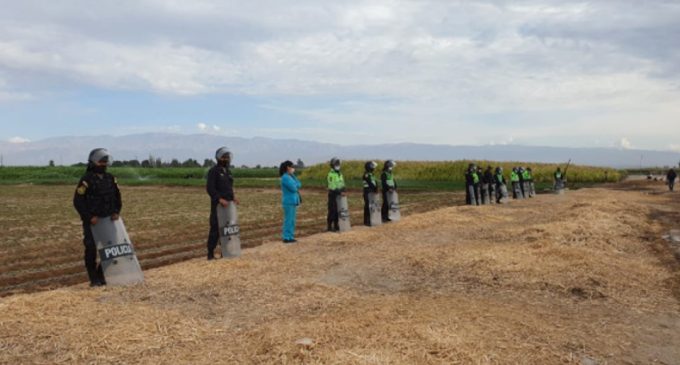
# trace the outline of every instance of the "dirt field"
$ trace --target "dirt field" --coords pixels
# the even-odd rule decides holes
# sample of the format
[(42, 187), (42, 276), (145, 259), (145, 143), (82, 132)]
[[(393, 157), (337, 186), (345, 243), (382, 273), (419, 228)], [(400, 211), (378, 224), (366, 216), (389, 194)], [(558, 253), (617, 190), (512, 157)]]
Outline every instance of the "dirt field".
[(0, 299), (0, 363), (173, 363), (196, 364), (223, 363), (428, 364), (680, 364), (680, 273), (672, 244), (662, 238), (672, 228), (680, 228), (680, 193), (662, 193), (663, 186), (634, 182), (620, 185), (574, 191), (562, 196), (542, 195), (532, 200), (491, 207), (451, 207), (407, 217), (403, 222), (372, 229), (360, 228), (346, 234), (319, 234), (304, 238), (296, 245), (267, 244), (245, 251), (241, 259), (211, 261), (198, 259), (146, 271), (146, 284), (130, 288), (91, 288), (81, 285), (38, 293), (14, 295)]
[[(72, 204), (73, 186), (52, 186), (24, 185), (0, 187), (0, 233), (0, 296), (23, 292), (54, 288), (87, 281), (83, 264), (82, 226)], [(122, 215), (141, 261), (143, 268), (147, 269), (205, 256), (205, 244), (208, 229), (209, 199), (203, 188), (185, 187), (130, 187), (122, 186), (124, 205)], [(282, 214), (280, 204), (280, 190), (238, 189), (237, 195), (241, 201), (240, 214), (244, 246), (253, 247), (280, 237)], [(302, 237), (325, 231), (326, 193), (316, 190), (304, 190), (298, 220), (298, 235)], [(447, 192), (403, 193), (403, 207), (405, 214), (413, 214), (455, 204), (462, 201), (460, 194)], [(362, 222), (363, 202), (360, 193), (352, 193), (350, 199), (354, 225)]]

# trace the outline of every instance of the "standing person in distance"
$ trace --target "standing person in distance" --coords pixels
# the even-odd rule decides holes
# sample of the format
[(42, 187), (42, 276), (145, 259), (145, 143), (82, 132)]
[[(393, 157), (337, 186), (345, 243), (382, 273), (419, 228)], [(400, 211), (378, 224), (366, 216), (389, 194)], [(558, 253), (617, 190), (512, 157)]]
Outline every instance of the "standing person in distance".
[(386, 160), (383, 166), (383, 170), (381, 176), (382, 197), (383, 199), (381, 213), (383, 222), (390, 222), (389, 215), (388, 192), (392, 192), (397, 190), (397, 184), (393, 174), (393, 170), (396, 165), (396, 162), (392, 160)]
[(511, 171), (510, 177), (513, 193), (513, 199), (523, 199), (520, 186), (520, 175), (519, 171), (517, 167), (513, 167)]
[(494, 173), (492, 167), (489, 165), (485, 171), (482, 179), (483, 183), (486, 188), (488, 199), (489, 204), (493, 204), (495, 200), (496, 185), (494, 179)]
[(239, 202), (235, 197), (233, 188), (234, 180), (230, 168), (233, 156), (230, 150), (226, 147), (220, 147), (215, 154), (217, 164), (210, 169), (207, 175), (207, 179), (206, 190), (211, 199), (211, 208), (209, 221), (210, 225), (207, 243), (207, 260), (214, 260), (214, 251), (217, 245), (219, 238), (219, 227), (217, 213), (217, 208), (218, 204), (226, 207), (230, 204), (239, 204)]
[(292, 161), (287, 160), (280, 165), (279, 174), (281, 179), (282, 199), (282, 203), (284, 215), (284, 220), (282, 234), (283, 243), (288, 244), (297, 242), (295, 238), (295, 232), (297, 208), (301, 202), (299, 191), (301, 184), (295, 175), (295, 167)]
[(377, 182), (374, 173), (378, 163), (371, 161), (365, 163), (365, 172), (363, 176), (363, 188), (364, 210), (364, 226), (371, 226), (371, 222), (370, 215), (371, 215), (370, 208), (369, 194), (378, 192), (378, 187)]
[(554, 178), (554, 190), (560, 190), (564, 189), (564, 177), (563, 175), (560, 167), (557, 167), (557, 168), (553, 176)]
[(532, 167), (527, 167), (525, 173), (525, 174), (527, 178), (528, 191), (529, 197), (534, 197), (536, 193), (535, 188), (533, 172), (531, 168)]
[(673, 168), (671, 168), (667, 173), (667, 174), (666, 178), (669, 189), (672, 192), (674, 189), (674, 185), (676, 177), (677, 179), (677, 174)]
[(503, 171), (502, 167), (497, 167), (495, 170), (494, 182), (496, 187), (496, 202), (500, 204), (505, 196), (503, 196), (503, 187), (505, 186), (507, 192), (507, 189), (506, 180), (503, 175)]
[(86, 172), (79, 182), (74, 195), (73, 202), (75, 208), (79, 214), (82, 221), (85, 251), (84, 256), (85, 267), (90, 281), (90, 286), (101, 286), (106, 284), (101, 266), (97, 264), (97, 249), (91, 227), (98, 223), (99, 218), (110, 217), (114, 221), (118, 219), (122, 206), (122, 201), (116, 178), (107, 171), (107, 167), (111, 165), (112, 158), (107, 150), (102, 148), (98, 148), (91, 151), (88, 158), (88, 163)]
[(327, 176), (328, 198), (327, 231), (332, 232), (339, 232), (339, 218), (337, 201), (337, 197), (346, 195), (346, 188), (343, 174), (341, 172), (341, 161), (335, 157), (330, 160), (330, 166), (331, 168)]
[(467, 170), (465, 174), (466, 188), (466, 205), (478, 205), (478, 197), (477, 186), (479, 183), (479, 178), (476, 171), (477, 171), (475, 164), (470, 163)]

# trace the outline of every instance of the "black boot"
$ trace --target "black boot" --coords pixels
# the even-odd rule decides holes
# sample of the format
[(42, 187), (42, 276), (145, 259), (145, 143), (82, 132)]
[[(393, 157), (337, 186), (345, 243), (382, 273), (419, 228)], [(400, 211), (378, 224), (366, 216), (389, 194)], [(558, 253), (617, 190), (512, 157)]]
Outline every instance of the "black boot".
[(101, 265), (99, 263), (97, 266), (97, 270), (96, 270), (98, 282), (102, 285), (106, 285), (106, 282), (105, 277), (103, 273), (103, 269)]

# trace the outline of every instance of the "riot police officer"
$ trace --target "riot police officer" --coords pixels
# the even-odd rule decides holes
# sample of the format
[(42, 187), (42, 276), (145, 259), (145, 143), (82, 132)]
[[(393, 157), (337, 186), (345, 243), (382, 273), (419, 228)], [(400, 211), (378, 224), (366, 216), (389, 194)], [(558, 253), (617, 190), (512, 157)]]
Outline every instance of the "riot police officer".
[(521, 186), (521, 175), (518, 168), (517, 167), (513, 167), (510, 174), (510, 179), (512, 187), (513, 193), (513, 199), (523, 199), (522, 191)]
[(383, 199), (382, 204), (381, 214), (383, 222), (387, 222), (391, 221), (389, 218), (389, 213), (388, 192), (392, 192), (397, 190), (397, 184), (393, 174), (393, 170), (396, 165), (396, 162), (392, 160), (386, 160), (383, 166), (383, 170), (381, 176), (382, 198)]
[(82, 221), (84, 239), (83, 242), (85, 247), (84, 260), (87, 273), (91, 286), (101, 286), (106, 284), (101, 266), (97, 264), (97, 251), (92, 232), (91, 227), (97, 224), (100, 218), (110, 217), (112, 221), (119, 219), (119, 215), (122, 208), (122, 201), (116, 178), (106, 171), (112, 161), (112, 157), (106, 149), (98, 148), (91, 151), (89, 155), (86, 173), (79, 181), (74, 195), (73, 203)]
[(673, 168), (671, 168), (667, 173), (666, 178), (669, 189), (672, 192), (674, 189), (675, 179), (677, 178), (677, 174)]
[(370, 202), (369, 195), (372, 193), (377, 193), (378, 191), (377, 181), (374, 175), (374, 172), (377, 166), (376, 162), (371, 161), (365, 163), (365, 172), (363, 176), (363, 188), (364, 210), (364, 225), (371, 226), (370, 211)]
[(331, 168), (327, 176), (328, 200), (327, 230), (331, 232), (339, 232), (339, 218), (337, 200), (339, 196), (345, 195), (346, 188), (343, 174), (341, 172), (341, 161), (337, 158), (333, 157), (330, 162), (330, 166)]
[(503, 199), (507, 198), (507, 189), (506, 180), (503, 174), (503, 170), (501, 166), (497, 167), (496, 166), (494, 180), (496, 188), (496, 202), (500, 204), (503, 200)]
[(487, 166), (487, 168), (484, 173), (482, 177), (482, 194), (487, 198), (482, 200), (487, 204), (493, 204), (495, 201), (495, 197), (496, 185), (494, 182), (494, 174), (493, 170), (491, 166)]
[(234, 194), (233, 187), (234, 179), (230, 169), (233, 156), (230, 150), (226, 147), (220, 147), (215, 154), (217, 164), (208, 171), (207, 178), (206, 190), (211, 199), (210, 226), (207, 244), (207, 259), (210, 260), (214, 259), (214, 251), (217, 245), (219, 238), (219, 227), (217, 215), (217, 208), (218, 204), (226, 207), (230, 204), (237, 204), (239, 203)]
[(564, 189), (564, 185), (565, 177), (562, 172), (560, 167), (557, 167), (557, 168), (553, 176), (554, 178), (554, 189), (555, 191), (559, 191)]
[(471, 205), (480, 205), (479, 196), (479, 190), (480, 178), (477, 172), (477, 169), (475, 165), (471, 163), (468, 167), (468, 169), (465, 174), (466, 186), (466, 204)]
[(525, 173), (527, 178), (528, 184), (527, 182), (528, 187), (528, 191), (529, 197), (534, 197), (536, 194), (534, 178), (533, 172), (531, 167), (527, 167)]

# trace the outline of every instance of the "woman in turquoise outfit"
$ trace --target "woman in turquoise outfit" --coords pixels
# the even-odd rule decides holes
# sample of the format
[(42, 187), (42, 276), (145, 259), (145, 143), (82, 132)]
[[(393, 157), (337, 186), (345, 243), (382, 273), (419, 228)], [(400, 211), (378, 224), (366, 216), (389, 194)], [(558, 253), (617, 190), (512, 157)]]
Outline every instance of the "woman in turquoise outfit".
[(295, 231), (297, 207), (300, 205), (301, 201), (299, 191), (301, 184), (295, 175), (295, 169), (294, 164), (290, 161), (285, 161), (280, 166), (279, 172), (281, 179), (282, 199), (282, 203), (284, 214), (284, 218), (282, 238), (285, 244), (295, 243)]

